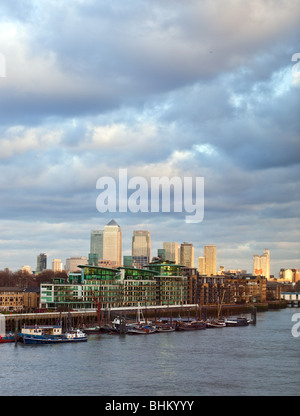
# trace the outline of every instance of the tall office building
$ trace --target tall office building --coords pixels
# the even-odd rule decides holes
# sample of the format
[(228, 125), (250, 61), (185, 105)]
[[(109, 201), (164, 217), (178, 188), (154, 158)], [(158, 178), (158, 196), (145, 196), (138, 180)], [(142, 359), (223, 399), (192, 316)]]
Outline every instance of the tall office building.
[(117, 224), (115, 220), (111, 220), (104, 228), (103, 235), (103, 260), (110, 260), (112, 265), (113, 266), (118, 267), (122, 265), (122, 236), (121, 227)]
[(75, 257), (67, 258), (66, 261), (65, 267), (65, 271), (70, 272), (79, 272), (82, 270), (77, 266), (80, 265), (84, 265), (88, 264), (88, 258), (84, 256), (82, 257)]
[(270, 251), (267, 249), (265, 249), (264, 254), (260, 255), (253, 255), (253, 274), (256, 275), (260, 275), (265, 276), (268, 280), (270, 277)]
[(97, 254), (98, 258), (98, 260), (103, 259), (103, 235), (104, 231), (102, 230), (92, 230), (90, 236), (90, 254)]
[(151, 255), (151, 241), (150, 232), (148, 231), (134, 231), (132, 239), (132, 256), (147, 256), (150, 261)]
[(193, 244), (185, 242), (180, 245), (180, 265), (186, 267), (193, 268), (194, 266), (194, 248)]
[(151, 260), (151, 241), (150, 232), (148, 231), (134, 231), (132, 239), (132, 254), (133, 264), (134, 266), (143, 267), (147, 265)]
[(44, 253), (42, 253), (37, 256), (37, 262), (36, 273), (38, 273), (42, 272), (42, 271), (47, 269), (47, 255)]
[(52, 263), (52, 270), (55, 272), (61, 272), (63, 269), (63, 265), (61, 259), (54, 259)]
[(198, 271), (200, 275), (204, 275), (206, 274), (205, 267), (205, 257), (198, 257)]
[(217, 273), (217, 250), (215, 245), (207, 245), (205, 246), (204, 247), (205, 269), (205, 273), (207, 276), (216, 275)]
[(163, 248), (165, 251), (165, 258), (167, 261), (171, 261), (176, 263), (174, 264), (178, 264), (178, 243), (176, 242), (163, 242)]
[(166, 253), (165, 249), (158, 249), (157, 252), (157, 257), (158, 257), (164, 261), (166, 261)]

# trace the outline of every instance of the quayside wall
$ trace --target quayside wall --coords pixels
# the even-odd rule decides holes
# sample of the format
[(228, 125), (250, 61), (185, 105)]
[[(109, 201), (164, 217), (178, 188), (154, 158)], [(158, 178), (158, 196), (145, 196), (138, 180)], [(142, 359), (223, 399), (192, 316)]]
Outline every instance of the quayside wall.
[[(175, 319), (179, 317), (189, 319), (203, 319), (215, 317), (219, 314), (219, 309), (217, 305), (207, 305), (200, 307), (196, 304), (184, 305), (136, 307), (104, 309), (100, 311), (101, 321), (102, 324), (108, 324), (113, 320), (115, 316), (124, 316), (128, 321), (136, 319), (138, 312), (142, 313), (144, 318), (157, 320), (164, 317)], [(72, 328), (95, 325), (98, 321), (98, 313), (95, 308), (90, 310), (74, 310), (67, 312), (53, 312), (31, 313), (2, 315), (5, 319), (5, 332), (20, 332), (23, 325), (57, 325), (61, 323), (62, 327), (66, 330)], [(285, 302), (269, 302), (271, 303), (240, 305), (223, 305), (221, 313), (222, 317), (236, 316), (242, 314), (251, 314), (254, 308), (259, 312), (270, 309), (287, 307)]]

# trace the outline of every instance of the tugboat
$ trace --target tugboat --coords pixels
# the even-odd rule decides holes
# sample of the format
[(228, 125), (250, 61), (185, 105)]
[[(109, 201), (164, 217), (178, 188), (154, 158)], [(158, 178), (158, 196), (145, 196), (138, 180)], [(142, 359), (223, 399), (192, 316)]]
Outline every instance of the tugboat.
[(69, 342), (87, 341), (87, 335), (78, 329), (73, 331), (62, 333), (62, 326), (40, 326), (34, 325), (36, 326), (24, 326), (21, 331), (19, 335), (19, 340), (25, 344), (53, 344)]

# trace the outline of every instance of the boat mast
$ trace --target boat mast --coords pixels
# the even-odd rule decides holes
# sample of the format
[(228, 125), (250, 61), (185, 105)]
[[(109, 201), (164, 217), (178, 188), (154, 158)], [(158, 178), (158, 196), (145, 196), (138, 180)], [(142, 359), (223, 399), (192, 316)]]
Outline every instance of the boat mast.
[(223, 301), (224, 300), (225, 290), (224, 288), (223, 292), (222, 299), (220, 303), (219, 302), (218, 311), (218, 315), (217, 319), (219, 320), (220, 315)]
[(93, 299), (97, 306), (97, 314), (99, 329), (101, 325), (101, 298), (99, 295), (99, 301), (96, 297), (93, 291), (91, 289), (91, 292)]

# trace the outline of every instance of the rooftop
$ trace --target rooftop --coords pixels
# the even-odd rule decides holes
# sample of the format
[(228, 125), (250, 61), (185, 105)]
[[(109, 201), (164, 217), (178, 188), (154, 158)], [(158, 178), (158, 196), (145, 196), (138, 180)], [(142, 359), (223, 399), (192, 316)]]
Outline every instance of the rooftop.
[(106, 226), (116, 226), (120, 227), (113, 218)]

